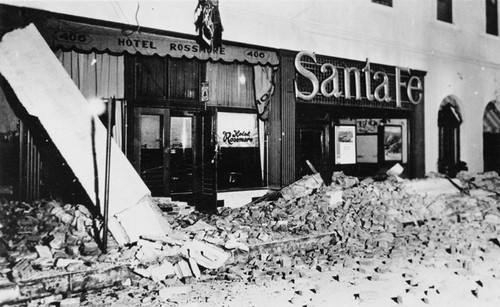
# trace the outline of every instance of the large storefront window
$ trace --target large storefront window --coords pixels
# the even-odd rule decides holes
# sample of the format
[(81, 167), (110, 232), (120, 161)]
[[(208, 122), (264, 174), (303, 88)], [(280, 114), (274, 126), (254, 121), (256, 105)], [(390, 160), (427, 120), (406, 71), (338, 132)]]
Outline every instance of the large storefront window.
[(218, 174), (217, 184), (219, 189), (246, 188), (259, 187), (263, 185), (263, 171), (264, 151), (260, 150), (264, 137), (263, 133), (259, 133), (259, 125), (255, 103), (255, 93), (253, 81), (253, 69), (251, 65), (239, 64), (207, 63), (206, 72), (206, 78), (210, 87), (208, 105), (217, 107), (217, 141), (219, 148), (219, 157), (217, 166)]
[(142, 104), (150, 104), (160, 105), (164, 104), (166, 99), (177, 101), (192, 102), (199, 102), (200, 70), (202, 65), (197, 59), (181, 59), (156, 56), (136, 56), (133, 65), (136, 74), (135, 91), (135, 96), (140, 99)]
[(258, 187), (262, 185), (260, 152), (259, 147), (259, 132), (257, 118), (257, 114), (243, 113), (218, 112), (217, 121), (217, 133), (218, 145), (220, 149), (218, 164), (218, 189)]
[[(308, 104), (299, 104), (297, 108), (297, 122), (296, 139), (298, 160), (296, 167), (300, 176), (313, 173), (307, 161), (328, 180), (333, 171), (342, 171), (347, 174), (360, 177), (372, 176), (399, 163), (406, 169), (409, 165), (410, 131), (408, 115), (401, 111), (358, 109), (354, 111), (344, 108), (328, 106), (315, 106)], [(405, 176), (409, 175), (407, 170)]]

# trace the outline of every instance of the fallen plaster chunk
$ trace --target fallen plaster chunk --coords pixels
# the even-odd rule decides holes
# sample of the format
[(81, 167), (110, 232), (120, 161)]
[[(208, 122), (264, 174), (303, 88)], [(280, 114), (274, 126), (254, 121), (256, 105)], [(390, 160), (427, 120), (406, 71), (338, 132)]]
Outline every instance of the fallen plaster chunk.
[(135, 255), (135, 258), (142, 262), (151, 262), (165, 257), (166, 255), (163, 250), (155, 248), (153, 248), (150, 246), (141, 246), (137, 251)]
[(314, 190), (319, 188), (323, 183), (323, 181), (320, 174), (319, 173), (309, 176), (305, 176), (301, 179), (282, 189), (281, 192), (282, 195), (285, 200), (290, 200), (303, 197), (311, 194)]
[(342, 190), (330, 190), (332, 191), (327, 191), (326, 194), (329, 198), (329, 205), (331, 206), (335, 206), (341, 204), (343, 200), (343, 194)]
[(120, 224), (132, 242), (138, 241), (140, 237), (144, 235), (160, 235), (170, 232), (170, 227), (166, 218), (161, 214), (161, 210), (155, 205), (154, 205), (150, 196), (145, 196), (140, 202), (130, 207), (125, 210), (115, 214), (116, 219), (120, 222)]
[(201, 272), (199, 268), (198, 264), (194, 258), (190, 257), (189, 260), (189, 264), (194, 277), (197, 278), (201, 277)]
[(57, 267), (64, 268), (65, 268), (72, 264), (82, 264), (84, 263), (83, 260), (73, 259), (62, 258), (58, 258), (55, 263)]
[(180, 280), (193, 276), (191, 269), (188, 263), (184, 260), (179, 260), (174, 267), (174, 270), (177, 276)]
[(245, 244), (234, 239), (231, 239), (227, 241), (224, 246), (225, 248), (230, 250), (233, 249), (238, 249), (247, 252), (249, 252), (249, 246)]
[(35, 246), (35, 249), (38, 254), (38, 257), (41, 258), (48, 259), (52, 259), (52, 254), (50, 248), (47, 246), (42, 245), (39, 245)]
[[(409, 193), (418, 194), (429, 196), (448, 195), (459, 194), (460, 192), (448, 179), (442, 178), (426, 178), (426, 179), (406, 181), (401, 186), (406, 189)], [(455, 184), (461, 187), (462, 185), (459, 179), (451, 179)]]
[(222, 246), (226, 244), (225, 243), (223, 239), (219, 237), (209, 237), (205, 236), (203, 239), (203, 241), (205, 241), (209, 243), (214, 245), (218, 245)]
[(78, 297), (74, 297), (76, 298), (67, 298), (60, 301), (59, 306), (62, 307), (79, 307), (80, 305), (80, 298)]
[(61, 232), (57, 232), (53, 234), (53, 240), (49, 243), (51, 248), (54, 249), (60, 249), (64, 246), (65, 242), (65, 238), (66, 234)]
[(165, 260), (159, 265), (155, 265), (149, 266), (147, 270), (150, 274), (151, 278), (156, 282), (160, 282), (168, 277), (172, 276), (176, 274), (175, 271), (174, 266), (169, 261)]
[(160, 242), (156, 241), (152, 241), (141, 239), (139, 239), (136, 245), (142, 248), (147, 248), (151, 249), (162, 250), (163, 244)]
[(151, 276), (151, 274), (149, 270), (144, 268), (137, 268), (137, 267), (132, 269), (132, 272), (142, 277), (146, 278), (150, 278)]
[(192, 257), (200, 266), (210, 269), (216, 269), (222, 266), (229, 259), (231, 254), (218, 247), (209, 243), (205, 243), (197, 240), (193, 240), (185, 243), (181, 248), (180, 251), (186, 258)]
[(18, 285), (14, 285), (9, 287), (0, 288), (0, 304), (13, 301), (21, 297), (20, 289)]
[(398, 180), (402, 178), (398, 177), (403, 173), (404, 169), (399, 163), (397, 163), (391, 167), (386, 173), (389, 176), (393, 176), (397, 178)]

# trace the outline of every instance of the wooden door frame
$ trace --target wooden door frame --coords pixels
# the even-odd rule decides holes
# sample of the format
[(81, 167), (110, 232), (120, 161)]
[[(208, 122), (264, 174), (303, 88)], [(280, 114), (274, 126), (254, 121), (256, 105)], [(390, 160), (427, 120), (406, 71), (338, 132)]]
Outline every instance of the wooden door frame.
[(148, 107), (135, 107), (134, 110), (134, 132), (133, 153), (133, 157), (136, 162), (135, 167), (138, 174), (141, 174), (141, 142), (140, 115), (158, 115), (163, 116), (163, 121), (162, 142), (161, 146), (163, 149), (163, 162), (164, 166), (163, 171), (163, 185), (164, 189), (163, 191), (165, 196), (170, 195), (170, 184), (168, 175), (170, 170), (168, 169), (169, 163), (169, 151), (164, 149), (167, 149), (166, 139), (170, 134), (170, 109), (166, 108)]

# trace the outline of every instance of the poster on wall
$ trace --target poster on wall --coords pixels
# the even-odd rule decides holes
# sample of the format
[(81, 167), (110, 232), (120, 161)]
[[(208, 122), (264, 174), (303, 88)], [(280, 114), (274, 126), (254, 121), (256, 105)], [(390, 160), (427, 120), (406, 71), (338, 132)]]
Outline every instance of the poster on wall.
[(398, 125), (385, 125), (383, 129), (383, 137), (384, 137), (383, 141), (384, 147), (384, 157), (385, 161), (403, 161), (402, 148), (402, 126)]
[(339, 125), (335, 127), (335, 164), (356, 164), (356, 126), (352, 125)]
[(218, 112), (217, 119), (217, 133), (219, 145), (222, 147), (230, 148), (243, 147), (258, 147), (258, 137), (257, 114), (241, 113)]
[(357, 119), (356, 122), (357, 134), (377, 134), (378, 132), (378, 127), (380, 124), (381, 119)]
[(357, 163), (378, 163), (378, 135), (358, 135), (356, 140), (357, 142)]

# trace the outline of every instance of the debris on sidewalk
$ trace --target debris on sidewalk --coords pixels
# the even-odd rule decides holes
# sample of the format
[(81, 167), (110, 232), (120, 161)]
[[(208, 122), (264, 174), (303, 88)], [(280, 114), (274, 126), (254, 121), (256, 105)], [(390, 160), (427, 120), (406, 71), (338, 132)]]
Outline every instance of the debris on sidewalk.
[(321, 175), (319, 173), (309, 176), (305, 176), (300, 180), (282, 189), (281, 192), (282, 195), (285, 200), (290, 200), (298, 198), (309, 195), (315, 190), (319, 188), (323, 182)]
[[(500, 203), (495, 193), (479, 193), (480, 187), (484, 186), (493, 191), (499, 191), (498, 174), (477, 174), (473, 176), (477, 192), (466, 195), (446, 189), (436, 194), (434, 183), (445, 183), (431, 179), (399, 181), (394, 175), (383, 181), (361, 182), (356, 178), (337, 172), (332, 175), (332, 183), (328, 186), (309, 175), (286, 196), (273, 200), (264, 199), (235, 209), (221, 207), (217, 215), (209, 215), (190, 210), (171, 216), (172, 232), (164, 236), (142, 236), (135, 244), (123, 247), (112, 244), (107, 255), (102, 255), (93, 234), (96, 221), (92, 220), (90, 212), (80, 205), (63, 205), (55, 201), (40, 201), (31, 203), (3, 202), (0, 219), (0, 265), (3, 269), (0, 274), (11, 286), (24, 280), (36, 278), (42, 271), (65, 272), (91, 270), (104, 264), (125, 266), (130, 269), (131, 285), (147, 279), (158, 290), (163, 286), (159, 300), (171, 300), (171, 287), (208, 279), (241, 280), (258, 283), (267, 280), (300, 278), (309, 269), (327, 272), (335, 265), (349, 267), (370, 275), (374, 281), (390, 270), (390, 262), (407, 261), (427, 262), (435, 255), (444, 253), (457, 259), (445, 263), (454, 265), (453, 269), (473, 270), (475, 258), (486, 250), (491, 241), (500, 237)], [(381, 258), (389, 261), (382, 264), (374, 260)], [(465, 187), (467, 183), (463, 178), (460, 184)], [(171, 204), (170, 200), (162, 200), (164, 204)], [(433, 192), (427, 194), (426, 185)], [(24, 295), (22, 285), (19, 294)]]

